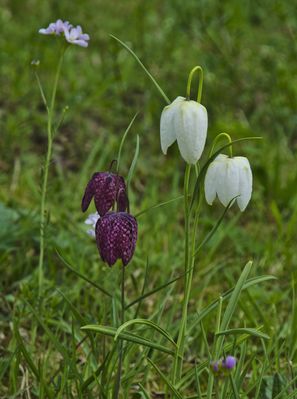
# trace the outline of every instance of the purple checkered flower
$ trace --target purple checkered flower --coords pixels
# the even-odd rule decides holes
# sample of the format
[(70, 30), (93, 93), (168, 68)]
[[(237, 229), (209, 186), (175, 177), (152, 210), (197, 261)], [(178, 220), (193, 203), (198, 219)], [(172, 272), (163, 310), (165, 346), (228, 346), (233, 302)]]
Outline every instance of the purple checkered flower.
[(110, 266), (114, 265), (117, 259), (121, 259), (124, 266), (126, 266), (130, 261), (134, 253), (137, 239), (137, 221), (133, 216), (125, 212), (110, 212), (98, 219), (96, 226), (96, 240), (99, 253), (103, 261), (107, 263)]
[(124, 179), (120, 176), (112, 173), (106, 172), (98, 172), (94, 173), (86, 188), (81, 207), (83, 212), (87, 210), (92, 199), (94, 197), (95, 206), (100, 216), (102, 216), (108, 212), (113, 206), (117, 202), (119, 212), (124, 212), (128, 206), (128, 201), (126, 193), (126, 187)]
[(89, 35), (82, 32), (81, 26), (74, 27), (67, 21), (63, 21), (59, 18), (56, 22), (50, 23), (48, 27), (40, 29), (39, 32), (40, 34), (49, 35), (58, 35), (56, 36), (64, 35), (66, 41), (72, 44), (76, 44), (83, 47), (88, 47), (88, 42), (90, 39)]

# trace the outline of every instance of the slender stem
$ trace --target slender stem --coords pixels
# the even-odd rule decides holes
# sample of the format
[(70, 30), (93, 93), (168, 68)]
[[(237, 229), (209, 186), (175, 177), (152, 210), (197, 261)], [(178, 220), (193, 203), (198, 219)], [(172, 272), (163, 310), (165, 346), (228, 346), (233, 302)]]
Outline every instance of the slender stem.
[(175, 356), (173, 370), (173, 385), (179, 380), (181, 372), (182, 364), (182, 359), (184, 351), (184, 338), (186, 330), (187, 312), (188, 303), (189, 299), (189, 292), (192, 276), (192, 271), (189, 271), (189, 246), (190, 224), (190, 217), (188, 196), (189, 194), (189, 186), (191, 166), (187, 163), (186, 167), (184, 181), (184, 201), (185, 223), (185, 259), (184, 292), (184, 296), (182, 314), (182, 318), (178, 335), (176, 355)]
[[(116, 382), (114, 391), (113, 398), (116, 399), (119, 397), (119, 393), (121, 384), (122, 364), (123, 358), (123, 340), (119, 340), (119, 351), (118, 368), (116, 378)], [(126, 266), (122, 265), (122, 270), (121, 291), (121, 324), (123, 324), (125, 320), (125, 267)]]
[(189, 100), (190, 99), (191, 91), (191, 85), (193, 76), (196, 71), (200, 74), (199, 84), (198, 88), (197, 97), (197, 102), (200, 103), (201, 103), (202, 92), (203, 82), (203, 70), (201, 66), (196, 66), (190, 71), (187, 84), (186, 94), (186, 98)]
[[(216, 324), (215, 332), (217, 333), (220, 331), (222, 308), (223, 299), (220, 295), (219, 300), (219, 304), (217, 313)], [(220, 346), (219, 342), (222, 338), (215, 335), (214, 342), (213, 360), (217, 361), (219, 360), (220, 350)], [(210, 371), (207, 388), (207, 399), (211, 399), (213, 394), (214, 376), (212, 372)]]
[(47, 134), (48, 141), (47, 144), (47, 151), (45, 160), (43, 168), (43, 177), (41, 197), (40, 218), (40, 249), (39, 253), (38, 274), (39, 296), (41, 293), (43, 282), (43, 272), (44, 260), (45, 238), (46, 216), (47, 216), (46, 209), (46, 200), (47, 194), (48, 176), (49, 166), (51, 159), (52, 154), (53, 134), (53, 117), (57, 88), (62, 64), (65, 50), (64, 48), (59, 60), (54, 81), (50, 105), (47, 109), (48, 113)]
[[(216, 145), (219, 140), (223, 137), (225, 137), (229, 143), (232, 143), (232, 141), (231, 137), (228, 133), (224, 132), (218, 134), (215, 138), (213, 142), (209, 156), (209, 158), (211, 157), (214, 151)], [(232, 159), (233, 153), (232, 148), (232, 144), (230, 145), (229, 146), (229, 150), (230, 156)]]

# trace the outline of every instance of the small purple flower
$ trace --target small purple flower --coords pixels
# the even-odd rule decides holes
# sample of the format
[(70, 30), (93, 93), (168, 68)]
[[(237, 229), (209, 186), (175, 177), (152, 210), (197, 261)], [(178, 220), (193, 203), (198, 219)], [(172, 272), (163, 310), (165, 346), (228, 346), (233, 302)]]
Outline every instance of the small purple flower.
[(99, 253), (103, 261), (108, 263), (109, 266), (114, 265), (117, 259), (121, 259), (125, 267), (128, 264), (133, 256), (137, 239), (137, 221), (133, 216), (125, 212), (110, 212), (98, 219), (96, 226), (96, 240)]
[(58, 35), (64, 33), (64, 29), (68, 29), (72, 28), (72, 26), (68, 21), (64, 21), (64, 22), (60, 19), (59, 18), (56, 22), (52, 23), (49, 24), (48, 28), (43, 28), (39, 30), (40, 35), (41, 34), (48, 35), (53, 35), (51, 34)]
[(117, 175), (112, 173), (106, 172), (98, 172), (93, 175), (86, 188), (81, 207), (83, 212), (87, 210), (92, 199), (94, 197), (95, 206), (100, 216), (104, 215), (111, 209), (116, 201), (119, 209), (119, 211), (123, 212), (127, 209), (128, 203), (126, 192), (126, 186), (123, 177)]
[(229, 370), (233, 369), (236, 365), (236, 358), (232, 356), (227, 356), (226, 358), (222, 360), (222, 367), (228, 370)]
[(40, 29), (39, 32), (40, 34), (49, 35), (64, 35), (67, 42), (72, 44), (76, 44), (83, 47), (88, 47), (88, 42), (90, 39), (89, 35), (82, 32), (81, 26), (77, 26), (75, 29), (68, 21), (63, 21), (59, 18), (56, 22), (50, 23), (48, 27)]
[(81, 26), (77, 26), (76, 28), (72, 27), (70, 28), (64, 27), (64, 31), (65, 37), (68, 42), (72, 44), (76, 44), (83, 47), (88, 47), (88, 42), (90, 38), (88, 34), (84, 34), (82, 31), (82, 30)]

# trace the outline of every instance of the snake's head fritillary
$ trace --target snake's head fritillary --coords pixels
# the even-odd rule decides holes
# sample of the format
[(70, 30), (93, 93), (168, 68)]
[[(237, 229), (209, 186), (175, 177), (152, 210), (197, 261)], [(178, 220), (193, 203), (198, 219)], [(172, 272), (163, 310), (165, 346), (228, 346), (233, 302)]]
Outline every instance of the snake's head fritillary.
[(98, 220), (96, 226), (96, 240), (99, 253), (103, 261), (107, 263), (110, 266), (114, 265), (117, 259), (121, 259), (125, 267), (130, 261), (134, 253), (137, 239), (137, 232), (138, 228), (136, 219), (131, 215), (125, 212), (109, 212), (99, 219)]
[(128, 205), (125, 182), (122, 176), (107, 172), (98, 172), (93, 175), (91, 179), (87, 185), (84, 196), (82, 200), (82, 211), (84, 212), (87, 210), (92, 199), (94, 197), (95, 206), (100, 216), (105, 215), (113, 206), (117, 202), (118, 207), (120, 211), (125, 211)]

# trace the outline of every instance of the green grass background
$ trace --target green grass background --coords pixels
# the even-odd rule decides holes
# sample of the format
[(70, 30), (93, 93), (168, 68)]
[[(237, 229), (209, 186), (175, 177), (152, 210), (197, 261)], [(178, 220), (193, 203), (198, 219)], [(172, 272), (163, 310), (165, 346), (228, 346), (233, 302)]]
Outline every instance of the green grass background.
[[(70, 1), (2, 0), (0, 4), (0, 69), (0, 267), (1, 273), (0, 292), (0, 397), (26, 397), (23, 381), (27, 380), (32, 397), (47, 397), (41, 387), (52, 378), (57, 386), (58, 397), (84, 397), (75, 391), (78, 378), (73, 366), (84, 381), (111, 340), (97, 337), (95, 358), (88, 359), (88, 349), (75, 348), (84, 335), (79, 329), (82, 325), (56, 287), (65, 294), (86, 323), (112, 324), (112, 306), (107, 298), (67, 269), (56, 253), (56, 248), (74, 268), (111, 291), (119, 291), (120, 267), (108, 268), (100, 262), (95, 244), (85, 233), (84, 216), (79, 209), (86, 182), (94, 171), (106, 170), (117, 154), (120, 139), (134, 114), (139, 112), (124, 147), (121, 172), (125, 177), (132, 161), (137, 133), (140, 137), (140, 153), (130, 193), (131, 212), (136, 213), (150, 206), (179, 196), (182, 192), (184, 164), (175, 145), (166, 157), (161, 153), (159, 139), (159, 119), (165, 102), (129, 53), (108, 35), (114, 34), (130, 46), (152, 73), (171, 100), (185, 93), (187, 74), (198, 63), (204, 68), (205, 76), (202, 101), (209, 113), (208, 146), (218, 132), (227, 131), (233, 139), (249, 136), (263, 136), (262, 142), (250, 142), (234, 146), (234, 154), (248, 156), (254, 173), (254, 190), (251, 202), (243, 215), (234, 206), (216, 235), (199, 256), (194, 277), (189, 323), (194, 323), (197, 311), (235, 284), (245, 263), (250, 259), (254, 260), (252, 275), (271, 274), (278, 278), (244, 293), (232, 325), (264, 326), (262, 331), (270, 335), (269, 360), (264, 373), (268, 380), (277, 371), (287, 381), (296, 374), (296, 332), (293, 291), (296, 277), (297, 187), (296, 146), (297, 142), (296, 3), (277, 0), (263, 1), (173, 0), (169, 1), (101, 0)], [(88, 50), (73, 46), (66, 54), (57, 95), (57, 111), (70, 107), (55, 141), (49, 181), (48, 207), (50, 213), (45, 261), (45, 292), (40, 304), (37, 297), (36, 274), (39, 245), (39, 216), (41, 169), (46, 150), (46, 115), (31, 66), (31, 60), (41, 60), (38, 72), (46, 93), (50, 93), (54, 70), (57, 62), (57, 44), (55, 38), (38, 35), (37, 31), (59, 17), (81, 25), (91, 38)], [(147, 291), (158, 287), (183, 271), (183, 219), (182, 200), (147, 213), (139, 218), (139, 236), (135, 257), (127, 269), (127, 296), (130, 301), (140, 295), (147, 257), (149, 264)], [(183, 285), (179, 282), (143, 301), (138, 315), (158, 321), (174, 335), (179, 324)], [(131, 378), (130, 362), (137, 356), (137, 350), (131, 349), (130, 357), (125, 360), (125, 397), (140, 397), (133, 383), (147, 381), (149, 393), (164, 392), (164, 383), (140, 364)], [(188, 365), (205, 359), (205, 349), (201, 343), (201, 332), (197, 327), (189, 338), (187, 353)], [(251, 382), (261, 372), (265, 359), (260, 341), (251, 340), (249, 348)], [(224, 210), (217, 202), (213, 207), (204, 206), (198, 235), (202, 239)], [(15, 330), (20, 332), (23, 341), (42, 378), (35, 377), (19, 346)], [(215, 314), (205, 321), (208, 340), (211, 346), (215, 325)], [(69, 361), (63, 360), (56, 341), (69, 351)], [(27, 303), (38, 310), (43, 326), (38, 322)], [(159, 363), (166, 374), (166, 362), (161, 357)], [(131, 308), (125, 317), (133, 318), (135, 309)]]

